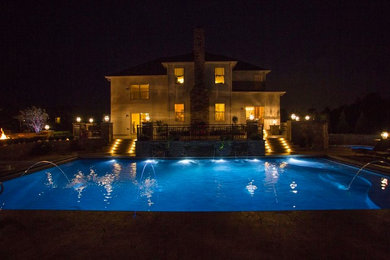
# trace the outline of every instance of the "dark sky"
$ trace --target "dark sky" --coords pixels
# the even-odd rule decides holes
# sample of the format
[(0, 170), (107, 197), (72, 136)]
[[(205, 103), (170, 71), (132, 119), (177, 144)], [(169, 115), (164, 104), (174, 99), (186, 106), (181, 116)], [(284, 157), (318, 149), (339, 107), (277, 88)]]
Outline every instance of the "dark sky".
[(45, 107), (76, 104), (109, 111), (109, 84), (103, 76), (158, 57), (187, 53), (192, 50), (192, 31), (195, 26), (204, 26), (206, 38), (206, 49), (210, 52), (234, 57), (272, 70), (268, 78), (268, 88), (272, 90), (286, 90), (287, 94), (282, 99), (282, 106), (290, 110), (299, 109), (332, 107), (351, 102), (368, 92), (375, 91), (389, 96), (390, 68), (389, 1), (368, 0), (364, 1), (233, 1), (194, 1), (127, 1), (123, 4), (113, 1), (14, 1), (3, 0), (0, 4), (1, 38), (1, 106), (13, 105), (22, 108), (28, 105), (37, 105)]

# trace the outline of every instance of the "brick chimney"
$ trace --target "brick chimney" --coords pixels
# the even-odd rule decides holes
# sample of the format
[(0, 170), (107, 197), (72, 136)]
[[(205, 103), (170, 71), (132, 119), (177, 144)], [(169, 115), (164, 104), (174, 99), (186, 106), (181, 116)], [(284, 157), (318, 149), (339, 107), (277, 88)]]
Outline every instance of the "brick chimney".
[(194, 125), (198, 124), (202, 122), (208, 124), (209, 122), (209, 90), (205, 84), (204, 76), (205, 68), (205, 45), (204, 30), (201, 28), (194, 28), (194, 43), (193, 47), (194, 65), (194, 80), (195, 84), (192, 89), (190, 95), (191, 107), (190, 105), (191, 119), (191, 124)]
[(201, 28), (195, 28), (193, 38), (194, 36), (193, 49), (194, 62), (195, 78), (195, 85), (199, 85), (204, 83), (204, 76), (205, 54), (205, 47), (204, 30)]

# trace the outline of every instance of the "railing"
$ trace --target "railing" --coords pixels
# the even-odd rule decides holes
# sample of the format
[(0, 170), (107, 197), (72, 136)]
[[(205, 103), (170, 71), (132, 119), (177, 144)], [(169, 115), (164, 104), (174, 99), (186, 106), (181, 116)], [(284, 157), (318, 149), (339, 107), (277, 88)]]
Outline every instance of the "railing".
[(263, 139), (262, 131), (263, 127), (260, 125), (254, 129), (249, 127), (248, 125), (228, 125), (224, 124), (206, 125), (198, 125), (194, 126), (188, 125), (176, 126), (160, 125), (155, 125), (148, 123), (141, 126), (138, 126), (137, 139), (141, 141), (146, 140), (173, 140), (171, 141), (178, 140), (186, 141), (195, 140), (242, 140), (250, 138)]

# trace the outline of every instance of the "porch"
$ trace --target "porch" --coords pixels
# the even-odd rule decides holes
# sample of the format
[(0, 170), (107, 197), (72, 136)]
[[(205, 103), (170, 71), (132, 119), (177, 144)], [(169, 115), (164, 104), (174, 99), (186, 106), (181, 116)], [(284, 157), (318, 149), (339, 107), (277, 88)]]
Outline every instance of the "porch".
[(263, 124), (258, 124), (255, 120), (244, 125), (242, 124), (209, 124), (187, 125), (155, 125), (151, 122), (144, 123), (140, 126), (138, 126), (137, 136), (137, 140), (142, 141), (192, 141), (207, 140), (211, 141), (224, 140), (263, 140)]

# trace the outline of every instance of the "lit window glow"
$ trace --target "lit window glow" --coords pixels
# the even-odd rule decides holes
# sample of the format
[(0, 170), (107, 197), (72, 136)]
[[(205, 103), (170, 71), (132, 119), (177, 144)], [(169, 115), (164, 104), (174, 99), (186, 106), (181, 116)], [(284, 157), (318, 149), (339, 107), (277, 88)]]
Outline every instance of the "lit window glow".
[(225, 121), (225, 104), (223, 103), (216, 103), (215, 106), (215, 121)]
[(224, 73), (225, 75), (224, 70), (224, 68), (222, 67), (219, 67), (215, 68), (215, 84), (224, 84), (225, 82)]
[(134, 100), (139, 99), (149, 99), (149, 84), (142, 84), (138, 85), (131, 85), (130, 92), (130, 98)]
[(176, 80), (176, 84), (180, 84), (180, 85), (184, 84), (184, 68), (175, 68), (174, 71), (175, 76)]
[(264, 107), (260, 106), (246, 106), (245, 109), (246, 116), (246, 120), (262, 120), (264, 117)]
[(175, 110), (175, 121), (182, 122), (184, 122), (184, 104), (175, 104), (174, 108)]

